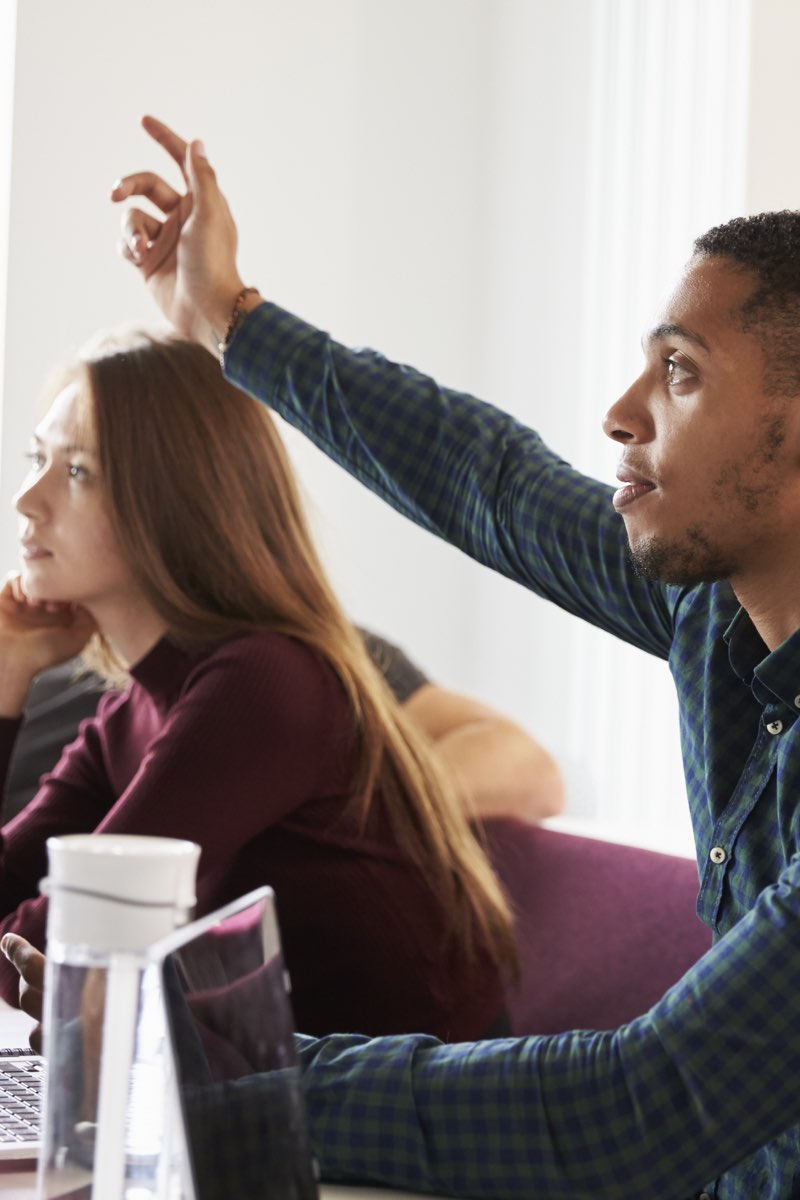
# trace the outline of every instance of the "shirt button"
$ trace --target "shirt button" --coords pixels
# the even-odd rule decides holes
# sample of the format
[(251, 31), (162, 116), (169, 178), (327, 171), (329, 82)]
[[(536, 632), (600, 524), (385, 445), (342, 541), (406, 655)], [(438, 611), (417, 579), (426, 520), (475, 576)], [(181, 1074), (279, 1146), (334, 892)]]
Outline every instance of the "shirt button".
[(709, 856), (711, 861), (715, 864), (719, 865), (725, 862), (727, 857), (725, 849), (720, 846), (716, 846), (711, 849)]
[(698, 1200), (711, 1200), (711, 1198), (709, 1194), (705, 1192), (702, 1192), (698, 1198)]
[(794, 703), (795, 707), (800, 708), (800, 694), (798, 694), (794, 699)]
[(769, 733), (774, 736), (780, 734), (783, 728), (783, 723), (779, 720), (775, 720), (768, 723), (766, 727)]

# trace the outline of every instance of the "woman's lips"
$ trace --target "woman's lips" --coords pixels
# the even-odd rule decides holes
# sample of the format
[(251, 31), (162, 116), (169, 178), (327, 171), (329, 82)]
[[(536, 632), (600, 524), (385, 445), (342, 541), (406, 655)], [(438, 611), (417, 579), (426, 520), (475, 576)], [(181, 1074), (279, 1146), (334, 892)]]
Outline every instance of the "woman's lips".
[(28, 562), (39, 559), (51, 556), (51, 552), (39, 545), (33, 542), (22, 542), (20, 545), (20, 554), (21, 558)]
[(655, 489), (655, 485), (646, 481), (628, 481), (615, 491), (612, 498), (613, 507), (618, 513), (628, 508), (643, 496)]

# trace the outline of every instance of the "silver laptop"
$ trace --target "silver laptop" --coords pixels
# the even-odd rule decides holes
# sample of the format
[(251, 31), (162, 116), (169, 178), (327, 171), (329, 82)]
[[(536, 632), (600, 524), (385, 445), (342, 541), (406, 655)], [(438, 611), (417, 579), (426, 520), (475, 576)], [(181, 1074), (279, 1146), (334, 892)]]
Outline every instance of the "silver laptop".
[[(277, 1200), (313, 1200), (317, 1195), (316, 1172), (310, 1148), (300, 1074), (295, 1055), (293, 1021), (281, 951), (272, 890), (262, 887), (210, 915), (185, 926), (150, 948), (146, 980), (157, 976), (167, 1020), (167, 1031), (187, 1172), (185, 1191), (196, 1200), (218, 1200), (269, 1194)], [(0, 1159), (35, 1157), (40, 1150), (39, 1131), (44, 1060), (36, 1054), (0, 1051)], [(137, 1079), (133, 1073), (129, 1105), (128, 1158), (135, 1157), (135, 1143), (147, 1135), (147, 1124), (154, 1120), (152, 1097), (137, 1107)]]
[(38, 1152), (44, 1063), (43, 1059), (24, 1048), (0, 1050), (0, 1160), (34, 1158)]

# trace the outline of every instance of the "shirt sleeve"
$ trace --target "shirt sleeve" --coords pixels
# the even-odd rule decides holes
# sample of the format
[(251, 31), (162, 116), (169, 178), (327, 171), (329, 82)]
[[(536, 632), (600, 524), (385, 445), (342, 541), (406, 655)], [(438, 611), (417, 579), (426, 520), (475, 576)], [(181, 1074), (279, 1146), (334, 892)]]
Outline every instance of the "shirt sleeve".
[(408, 367), (393, 363), (372, 351), (346, 349), (320, 331), (267, 302), (246, 316), (226, 353), (227, 378), (276, 411), (397, 510), (481, 562), (587, 620), (660, 657), (668, 657), (679, 590), (638, 578), (630, 565), (623, 522), (611, 506), (611, 489), (578, 473), (546, 448), (538, 436), (507, 414), (464, 393), (440, 388), (433, 380)]
[(686, 1199), (800, 1120), (800, 1038), (794, 1001), (800, 984), (800, 963), (796, 950), (800, 905), (800, 857), (795, 857), (775, 885), (763, 891), (752, 911), (684, 976), (649, 1013), (612, 1033), (581, 1032), (447, 1047), (428, 1037), (375, 1039), (346, 1036), (299, 1040), (315, 1147), (326, 1180), (366, 1180), (402, 1188), (497, 1200), (524, 1197), (622, 1200), (633, 1195)]
[(429, 681), (428, 677), (411, 661), (401, 649), (384, 638), (365, 629), (359, 628), (366, 649), (373, 663), (381, 673), (398, 703), (402, 704)]

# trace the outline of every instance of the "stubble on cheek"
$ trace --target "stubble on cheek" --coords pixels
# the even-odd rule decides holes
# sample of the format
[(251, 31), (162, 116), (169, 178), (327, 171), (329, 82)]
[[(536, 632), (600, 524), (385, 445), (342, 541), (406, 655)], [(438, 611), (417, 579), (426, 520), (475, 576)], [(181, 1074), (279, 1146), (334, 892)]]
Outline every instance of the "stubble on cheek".
[(772, 413), (755, 431), (752, 449), (745, 458), (724, 463), (711, 488), (711, 499), (725, 511), (731, 512), (732, 520), (737, 509), (751, 515), (756, 515), (776, 499), (779, 489), (779, 472), (777, 468), (779, 453), (786, 440), (786, 417), (785, 408), (781, 407), (780, 411)]
[(711, 499), (721, 512), (730, 514), (731, 520), (735, 520), (737, 512), (755, 516), (774, 500), (778, 489), (774, 473), (756, 462), (746, 464), (734, 463), (725, 465), (711, 487)]

